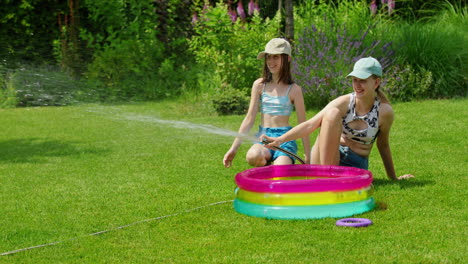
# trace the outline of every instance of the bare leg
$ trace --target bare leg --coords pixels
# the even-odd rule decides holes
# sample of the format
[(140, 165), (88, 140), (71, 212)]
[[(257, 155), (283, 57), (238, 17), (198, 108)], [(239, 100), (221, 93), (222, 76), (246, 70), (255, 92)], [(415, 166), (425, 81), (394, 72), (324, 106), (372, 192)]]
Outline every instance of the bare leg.
[(321, 164), (320, 159), (320, 147), (319, 149), (320, 133), (317, 137), (315, 142), (311, 150), (311, 164)]
[(270, 159), (271, 159), (271, 155), (269, 150), (263, 146), (259, 144), (254, 144), (249, 150), (247, 153), (246, 158), (247, 162), (252, 166), (258, 167), (265, 166)]
[[(332, 108), (326, 112), (322, 120), (320, 134), (318, 140), (318, 146), (319, 158), (320, 164), (325, 165), (339, 165), (339, 154), (338, 147), (339, 149), (340, 138), (342, 131), (340, 111), (336, 108)], [(312, 151), (313, 152), (315, 148), (315, 145)]]
[(292, 161), (290, 157), (288, 156), (280, 156), (274, 161), (274, 165), (287, 165), (292, 164)]

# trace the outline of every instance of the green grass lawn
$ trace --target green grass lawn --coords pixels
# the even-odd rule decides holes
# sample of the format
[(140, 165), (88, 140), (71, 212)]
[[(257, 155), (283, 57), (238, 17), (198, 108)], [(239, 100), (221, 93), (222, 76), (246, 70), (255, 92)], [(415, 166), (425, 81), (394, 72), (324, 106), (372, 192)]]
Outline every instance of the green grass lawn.
[[(379, 208), (358, 216), (371, 219), (375, 224), (366, 228), (335, 227), (336, 219), (306, 220), (269, 220), (242, 215), (234, 211), (230, 201), (186, 212), (193, 208), (234, 199), (234, 174), (249, 168), (244, 159), (249, 143), (242, 146), (232, 168), (224, 169), (222, 159), (232, 141), (232, 137), (209, 133), (194, 126), (184, 129), (184, 123), (175, 126), (160, 120), (177, 120), (237, 131), (243, 116), (219, 117), (207, 114), (201, 105), (167, 102), (118, 105), (87, 105), (68, 107), (25, 108), (0, 110), (1, 129), (0, 134), (0, 253), (56, 242), (61, 243), (0, 256), (0, 263), (463, 263), (467, 261), (467, 228), (466, 191), (468, 148), (466, 133), (468, 121), (468, 99), (414, 102), (394, 104), (396, 119), (392, 129), (391, 142), (397, 174), (413, 173), (417, 178), (400, 182), (389, 182), (376, 149), (370, 155), (370, 169), (374, 175), (375, 198)], [(106, 230), (110, 231), (96, 236), (90, 234)], [(310, 110), (309, 117), (316, 113)], [(133, 223), (128, 227), (115, 229)]]

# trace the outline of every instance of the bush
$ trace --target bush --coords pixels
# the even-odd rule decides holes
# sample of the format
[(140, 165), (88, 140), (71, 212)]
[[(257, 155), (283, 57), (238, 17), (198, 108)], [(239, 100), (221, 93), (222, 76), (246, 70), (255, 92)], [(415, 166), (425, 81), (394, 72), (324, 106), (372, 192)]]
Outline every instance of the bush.
[[(384, 15), (379, 15), (378, 18), (373, 16), (366, 1), (347, 0), (333, 1), (325, 1), (321, 0), (317, 5), (317, 1), (304, 1), (299, 7), (295, 9), (295, 17), (296, 39), (298, 39), (303, 30), (313, 25), (320, 29), (324, 29), (329, 27), (330, 20), (338, 25), (345, 25), (349, 36), (359, 35), (365, 29), (377, 23), (377, 21), (384, 24), (388, 19), (388, 17)], [(334, 32), (325, 32), (330, 38), (337, 34)], [(372, 35), (378, 33), (373, 29)], [(377, 38), (373, 36), (370, 41)]]
[(7, 87), (5, 88), (0, 89), (0, 108), (13, 108), (18, 104), (18, 100), (16, 96), (16, 92), (15, 91), (11, 86), (7, 85)]
[(11, 108), (15, 107), (17, 103), (16, 92), (13, 88), (10, 82), (11, 81), (7, 81), (7, 70), (5, 66), (1, 64), (0, 65), (0, 108)]
[(8, 72), (5, 76), (4, 86), (0, 94), (3, 107), (24, 106), (63, 106), (72, 104), (81, 101), (86, 101), (92, 96), (87, 93), (83, 82), (72, 78), (68, 75), (57, 68), (49, 66), (35, 67), (22, 67)]
[(222, 115), (233, 114), (244, 114), (248, 107), (250, 91), (252, 84), (262, 73), (263, 61), (256, 58), (259, 52), (263, 50), (267, 42), (278, 35), (280, 25), (278, 16), (273, 19), (262, 19), (257, 12), (247, 20), (238, 18), (234, 22), (229, 15), (227, 6), (220, 2), (215, 7), (207, 6), (202, 10), (200, 18), (194, 25), (195, 34), (189, 41), (190, 49), (195, 56), (197, 62), (204, 71), (198, 74), (198, 83), (200, 91), (214, 95), (212, 102), (218, 114)]
[[(174, 90), (173, 83), (168, 83), (164, 85), (158, 85), (157, 81), (160, 77), (159, 72), (168, 73), (167, 68), (172, 68), (170, 58), (166, 57), (164, 45), (158, 40), (157, 21), (152, 1), (140, 1), (136, 0), (120, 1), (87, 1), (86, 5), (89, 11), (89, 20), (102, 27), (97, 32), (83, 31), (81, 36), (95, 52), (93, 60), (88, 67), (86, 75), (96, 88), (99, 93), (99, 99), (106, 101), (133, 99), (154, 99), (168, 97)], [(176, 76), (179, 72), (171, 76)]]
[(424, 24), (417, 23), (413, 24), (404, 24), (394, 29), (393, 33), (395, 42), (403, 44), (398, 51), (398, 64), (403, 65), (408, 65), (417, 73), (422, 76), (427, 72), (432, 72), (434, 82), (431, 83), (429, 91), (418, 95), (424, 95), (424, 98), (440, 98), (466, 95), (466, 67), (467, 55), (464, 47), (466, 46), (463, 30), (443, 24), (429, 23)]
[[(164, 91), (163, 97), (171, 97), (180, 95), (183, 93), (197, 91), (197, 75), (201, 70), (199, 66), (195, 65), (195, 61), (190, 59), (185, 59), (185, 62), (180, 62), (185, 57), (177, 58), (174, 56), (165, 59), (161, 64), (157, 71), (157, 75), (151, 87), (154, 89), (154, 87), (159, 87), (160, 90)], [(156, 99), (159, 97), (154, 97), (150, 99)]]
[[(322, 1), (318, 4), (310, 1), (304, 1), (296, 10), (295, 22), (297, 35), (296, 39), (300, 39), (313, 24), (323, 36), (322, 43), (318, 37), (315, 40), (320, 42), (318, 47), (323, 54), (314, 53), (318, 56), (325, 56), (329, 45), (338, 39), (337, 35), (352, 37), (352, 41), (360, 38), (362, 28), (368, 28), (366, 38), (362, 40), (361, 47), (371, 47), (374, 41), (378, 40), (382, 43), (394, 43), (390, 46), (377, 47), (373, 56), (381, 61), (384, 67), (384, 76), (382, 87), (393, 100), (404, 100), (466, 96), (468, 80), (466, 73), (468, 60), (465, 46), (467, 31), (466, 6), (456, 1), (446, 1), (445, 5), (440, 4), (437, 9), (423, 10), (416, 10), (421, 14), (425, 12), (424, 20), (408, 23), (400, 17), (401, 9), (397, 8), (393, 13), (389, 14), (387, 5), (380, 5), (381, 9), (374, 14), (369, 9), (368, 1), (354, 1), (350, 0), (337, 3)], [(322, 96), (328, 92), (329, 97), (340, 92), (341, 85), (346, 84), (344, 80), (335, 79), (343, 77), (336, 74), (340, 69), (346, 68), (337, 67), (331, 58), (324, 61), (317, 61), (317, 68), (330, 74), (323, 73), (311, 71), (309, 77), (304, 81), (303, 88), (307, 88), (311, 85), (322, 86), (330, 83), (330, 77), (333, 76), (334, 85), (312, 94), (307, 95), (306, 101), (323, 105), (327, 100)], [(382, 47), (391, 48), (396, 52), (392, 56), (390, 50), (384, 51)], [(315, 64), (306, 65), (310, 62), (304, 62), (303, 68), (307, 67), (312, 68)], [(340, 27), (335, 25), (346, 25), (346, 35)], [(305, 44), (311, 41), (312, 36), (301, 44)], [(328, 58), (339, 57), (337, 53)], [(308, 70), (302, 69), (302, 74), (306, 74)], [(328, 19), (323, 19), (323, 14), (327, 14)], [(351, 63), (346, 71), (351, 70)], [(298, 79), (305, 78), (299, 75)], [(369, 27), (373, 22), (375, 26)]]
[(219, 115), (231, 115), (229, 114), (239, 115), (246, 114), (249, 104), (249, 98), (242, 92), (238, 90), (228, 87), (226, 88), (221, 90), (213, 96), (212, 101), (214, 107), (216, 111)]
[(423, 70), (418, 71), (414, 69), (410, 65), (406, 65), (403, 69), (396, 65), (390, 72), (387, 76), (386, 80), (382, 84), (382, 89), (388, 96), (391, 101), (410, 101), (414, 99), (419, 99), (428, 97), (430, 93), (430, 88), (434, 82), (432, 72)]
[[(411, 88), (416, 90), (403, 92), (406, 96), (414, 96), (413, 99), (439, 98), (447, 98), (461, 96), (466, 96), (468, 80), (467, 71), (468, 54), (465, 47), (468, 26), (466, 17), (467, 11), (466, 6), (458, 1), (448, 1), (442, 0), (437, 3), (428, 1), (417, 13), (422, 17), (409, 23), (397, 18), (393, 23), (385, 23), (385, 33), (381, 37), (392, 41), (398, 45), (396, 64), (400, 66), (395, 71), (402, 71), (402, 80), (414, 80), (421, 79), (422, 88), (417, 85), (407, 84), (406, 90)], [(410, 100), (401, 95), (398, 100)]]
[[(228, 10), (227, 6), (222, 3), (218, 3), (216, 7), (207, 6), (203, 11), (199, 19), (194, 25), (195, 35), (189, 40), (190, 49), (195, 56), (197, 62), (204, 67), (211, 77), (215, 76), (223, 83), (227, 83), (233, 88), (242, 91), (248, 95), (253, 82), (260, 76), (262, 68), (262, 61), (256, 59), (257, 54), (262, 51), (269, 40), (277, 36), (280, 24), (279, 17), (264, 20), (256, 13), (251, 19), (249, 23), (244, 20), (238, 19), (233, 22), (227, 12)], [(207, 90), (207, 89), (201, 86), (201, 90)]]
[(300, 34), (295, 50), (296, 57), (293, 61), (293, 73), (297, 83), (304, 89), (304, 97), (306, 105), (310, 107), (322, 107), (335, 98), (346, 93), (350, 92), (352, 88), (349, 81), (346, 76), (352, 69), (355, 62), (361, 58), (371, 56), (379, 60), (384, 70), (384, 79), (386, 71), (393, 62), (393, 56), (394, 52), (391, 48), (391, 43), (387, 43), (382, 45), (380, 41), (373, 41), (370, 45), (366, 45), (366, 37), (372, 28), (368, 28), (357, 36), (350, 35), (347, 29), (346, 25), (340, 25), (331, 20), (324, 19), (329, 22), (325, 28), (319, 29), (314, 25), (304, 29)]
[(152, 99), (165, 94), (165, 87), (158, 87), (154, 86), (153, 80), (156, 80), (157, 70), (162, 59), (162, 47), (157, 45), (146, 42), (133, 40), (119, 41), (116, 40), (112, 45), (104, 47), (102, 50), (96, 52), (94, 61), (89, 66), (86, 76), (97, 84), (96, 88), (100, 96), (100, 100), (120, 100), (129, 98)]

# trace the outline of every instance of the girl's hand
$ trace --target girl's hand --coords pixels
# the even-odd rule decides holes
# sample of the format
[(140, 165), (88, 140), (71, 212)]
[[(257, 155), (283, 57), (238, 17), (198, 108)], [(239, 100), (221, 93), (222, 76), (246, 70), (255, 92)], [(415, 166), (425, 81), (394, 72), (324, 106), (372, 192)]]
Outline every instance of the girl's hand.
[(414, 175), (409, 174), (405, 174), (405, 175), (400, 176), (396, 179), (399, 180), (405, 180), (410, 178), (414, 178)]
[[(281, 142), (278, 138), (266, 136), (267, 135), (261, 135), (260, 138), (261, 142), (264, 143), (264, 145), (265, 147), (270, 148), (274, 147), (278, 147), (284, 142)], [(268, 143), (269, 144), (265, 144), (267, 141)]]
[(232, 162), (235, 156), (236, 156), (236, 152), (230, 149), (225, 155), (223, 159), (223, 163), (225, 168), (228, 168), (232, 166)]

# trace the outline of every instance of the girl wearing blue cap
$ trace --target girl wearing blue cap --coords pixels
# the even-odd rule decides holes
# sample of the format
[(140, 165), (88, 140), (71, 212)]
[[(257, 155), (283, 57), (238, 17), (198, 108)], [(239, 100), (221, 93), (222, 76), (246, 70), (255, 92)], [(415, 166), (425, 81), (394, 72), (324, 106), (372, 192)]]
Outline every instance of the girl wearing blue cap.
[(394, 117), (393, 109), (384, 94), (379, 90), (382, 73), (382, 68), (380, 64), (375, 58), (369, 57), (358, 60), (355, 64), (353, 70), (347, 77), (352, 77), (353, 93), (341, 96), (332, 101), (311, 119), (295, 127), (287, 133), (276, 138), (265, 136), (267, 140), (272, 142), (267, 147), (277, 146), (283, 142), (301, 137), (305, 137), (320, 127), (320, 132), (312, 149), (311, 156), (311, 163), (314, 164), (347, 166), (368, 169), (368, 159), (374, 143), (376, 143), (388, 177), (393, 180), (410, 178), (414, 175), (406, 174), (397, 178), (395, 171), (389, 141), (389, 135)]
[[(281, 136), (292, 128), (289, 123), (290, 116), (295, 108), (297, 116), (298, 123), (303, 123), (306, 119), (306, 115), (302, 90), (298, 85), (293, 82), (291, 72), (291, 46), (287, 40), (280, 38), (274, 38), (267, 43), (264, 51), (260, 52), (257, 57), (259, 59), (264, 59), (263, 76), (255, 81), (252, 87), (250, 103), (248, 111), (239, 129), (239, 134), (247, 134), (251, 129), (255, 122), (258, 109), (261, 113), (261, 122), (259, 129), (258, 136), (265, 134), (269, 136), (276, 137)], [(264, 166), (271, 162), (276, 165), (294, 164), (294, 158), (282, 152), (266, 148), (261, 142), (254, 144), (248, 151), (246, 157), (248, 163), (253, 166)], [(235, 156), (242, 142), (242, 137), (237, 137), (223, 159), (223, 163), (225, 167), (230, 167)], [(294, 154), (297, 154), (297, 145), (295, 140), (290, 140), (282, 143), (280, 147)], [(306, 163), (310, 163), (310, 145), (308, 135), (303, 137), (303, 142)]]

